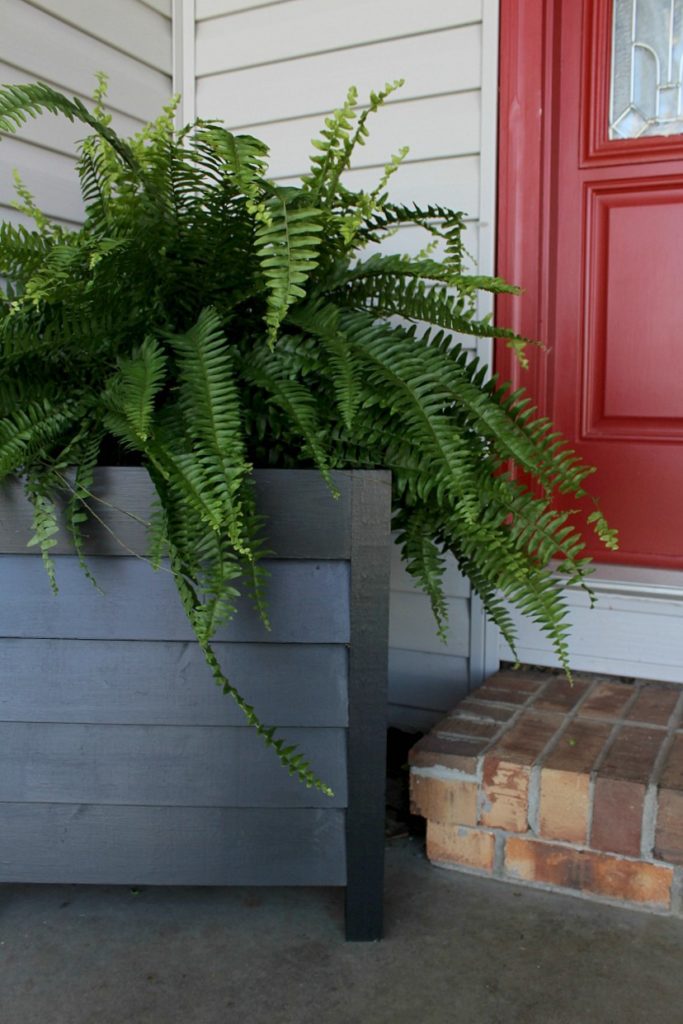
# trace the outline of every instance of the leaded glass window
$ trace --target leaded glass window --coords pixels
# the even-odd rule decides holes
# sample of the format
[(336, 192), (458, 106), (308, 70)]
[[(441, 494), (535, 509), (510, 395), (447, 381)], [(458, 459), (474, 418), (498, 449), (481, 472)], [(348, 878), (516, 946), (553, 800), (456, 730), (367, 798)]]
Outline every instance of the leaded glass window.
[(683, 0), (614, 0), (614, 21), (611, 84), (610, 139), (618, 139), (683, 133), (683, 105), (682, 86), (683, 64)]

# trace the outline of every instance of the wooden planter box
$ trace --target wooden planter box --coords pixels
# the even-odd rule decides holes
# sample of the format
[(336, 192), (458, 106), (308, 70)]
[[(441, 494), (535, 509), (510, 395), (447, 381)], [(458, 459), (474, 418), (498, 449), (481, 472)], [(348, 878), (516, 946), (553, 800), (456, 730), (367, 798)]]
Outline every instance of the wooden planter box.
[[(385, 727), (390, 494), (389, 474), (378, 472), (336, 473), (342, 497), (335, 501), (315, 471), (259, 471), (256, 476), (258, 509), (267, 517), (269, 545), (277, 555), (269, 562), (269, 633), (245, 600), (235, 620), (216, 637), (216, 650), (227, 673), (264, 720), (300, 746), (336, 795), (331, 799), (291, 778), (215, 685), (193, 639), (169, 572), (156, 572), (132, 553), (145, 551), (145, 527), (104, 505), (97, 512), (126, 545), (125, 549), (101, 526), (89, 531), (89, 563), (104, 593), (98, 593), (82, 574), (66, 538), (56, 547), (59, 596), (52, 596), (40, 557), (26, 548), (31, 512), (17, 484), (0, 491), (0, 883), (18, 882), (165, 885), (346, 885), (348, 939), (380, 938), (383, 871)], [(143, 469), (100, 469), (93, 490), (113, 505), (147, 518), (152, 488)]]

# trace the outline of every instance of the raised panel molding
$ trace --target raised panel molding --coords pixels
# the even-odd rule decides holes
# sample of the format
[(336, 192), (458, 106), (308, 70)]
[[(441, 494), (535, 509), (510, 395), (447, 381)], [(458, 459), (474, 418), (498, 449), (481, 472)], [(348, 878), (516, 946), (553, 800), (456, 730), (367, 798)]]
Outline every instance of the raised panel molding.
[[(683, 234), (683, 183), (673, 177), (650, 182), (623, 181), (586, 185), (587, 239), (585, 294), (586, 323), (583, 335), (584, 385), (582, 405), (582, 437), (588, 440), (627, 439), (680, 440), (683, 436), (683, 412), (678, 375), (670, 370), (680, 362), (683, 298), (676, 249)], [(654, 242), (667, 234), (672, 244), (665, 248)], [(655, 340), (659, 357), (651, 358)], [(628, 379), (619, 369), (630, 367)], [(660, 358), (664, 348), (669, 356)]]

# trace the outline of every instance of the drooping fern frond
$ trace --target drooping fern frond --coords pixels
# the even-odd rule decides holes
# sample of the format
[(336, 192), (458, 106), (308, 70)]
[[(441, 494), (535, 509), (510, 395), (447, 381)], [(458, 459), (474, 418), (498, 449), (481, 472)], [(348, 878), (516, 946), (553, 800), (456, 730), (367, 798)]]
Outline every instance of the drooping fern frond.
[[(41, 83), (0, 87), (0, 131), (13, 133), (45, 110), (82, 123), (91, 134), (81, 145), (77, 167), (85, 209), (84, 225), (74, 232), (50, 223), (23, 185), (19, 196), (36, 227), (0, 226), (0, 476), (22, 475), (34, 510), (33, 533), (53, 585), (58, 491), (66, 496), (65, 521), (84, 570), (88, 518), (97, 517), (93, 479), (98, 460), (146, 466), (156, 490), (148, 550), (153, 566), (173, 574), (183, 606), (214, 679), (294, 776), (327, 792), (302, 753), (287, 745), (238, 691), (212, 647), (216, 632), (247, 595), (267, 624), (266, 544), (254, 497), (253, 467), (317, 467), (333, 489), (333, 469), (391, 469), (395, 526), (407, 569), (429, 597), (440, 634), (446, 636), (448, 603), (442, 586), (447, 555), (453, 555), (512, 648), (515, 642), (513, 605), (540, 625), (569, 671), (564, 584), (583, 584), (590, 568), (585, 552), (587, 529), (611, 549), (617, 538), (584, 486), (590, 471), (525, 392), (495, 378), (461, 340), (496, 338), (522, 352), (525, 340), (479, 313), (479, 294), (516, 290), (498, 278), (473, 273), (464, 244), (466, 216), (439, 205), (394, 204), (387, 195), (406, 150), (389, 157), (373, 188), (354, 192), (347, 177), (355, 150), (366, 142), (369, 120), (400, 83), (390, 83), (360, 108), (355, 88), (325, 122), (300, 187), (284, 187), (268, 179), (267, 145), (204, 120), (175, 130), (175, 101), (132, 139), (121, 139), (111, 126), (102, 79), (92, 108)], [(419, 229), (427, 243), (418, 257), (369, 252), (404, 225)]]

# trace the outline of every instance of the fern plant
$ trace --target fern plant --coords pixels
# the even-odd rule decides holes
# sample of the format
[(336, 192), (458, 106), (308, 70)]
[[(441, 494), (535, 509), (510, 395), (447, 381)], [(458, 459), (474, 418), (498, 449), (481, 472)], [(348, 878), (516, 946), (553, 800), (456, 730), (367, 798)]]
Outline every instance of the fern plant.
[[(68, 490), (67, 525), (82, 562), (82, 532), (92, 509), (91, 484), (96, 463), (139, 464), (148, 470), (159, 498), (149, 532), (153, 563), (168, 558), (183, 605), (213, 676), (289, 769), (307, 784), (326, 789), (299, 751), (286, 747), (224, 675), (211, 646), (216, 629), (233, 615), (239, 590), (248, 589), (265, 618), (263, 544), (252, 484), (253, 467), (317, 467), (333, 489), (331, 470), (380, 467), (392, 470), (394, 523), (408, 570), (429, 596), (441, 634), (447, 627), (442, 581), (446, 552), (452, 552), (511, 646), (516, 641), (508, 600), (542, 626), (567, 670), (567, 623), (561, 585), (584, 580), (589, 568), (572, 515), (553, 507), (555, 494), (584, 496), (585, 467), (523, 393), (496, 380), (458, 341), (463, 336), (498, 338), (522, 352), (523, 339), (477, 315), (478, 293), (510, 290), (502, 280), (470, 274), (463, 244), (464, 215), (438, 206), (406, 207), (389, 202), (386, 185), (406, 151), (390, 159), (374, 191), (353, 192), (343, 182), (355, 148), (366, 141), (368, 120), (399, 82), (372, 96), (360, 113), (353, 88), (342, 108), (327, 118), (307, 172), (296, 187), (281, 187), (267, 176), (268, 147), (252, 136), (231, 134), (219, 123), (199, 120), (176, 131), (173, 105), (133, 139), (119, 138), (104, 111), (101, 81), (94, 111), (42, 83), (0, 89), (0, 132), (18, 132), (27, 119), (49, 111), (85, 125), (77, 166), (85, 207), (84, 224), (75, 231), (48, 220), (20, 185), (20, 206), (36, 226), (0, 225), (0, 476), (20, 475), (34, 509), (32, 544), (38, 545), (53, 585), (57, 492)], [(430, 244), (419, 257), (382, 254), (381, 241), (404, 224), (422, 227)], [(598, 510), (589, 521), (608, 547), (616, 542)], [(547, 567), (559, 558), (559, 576)]]

